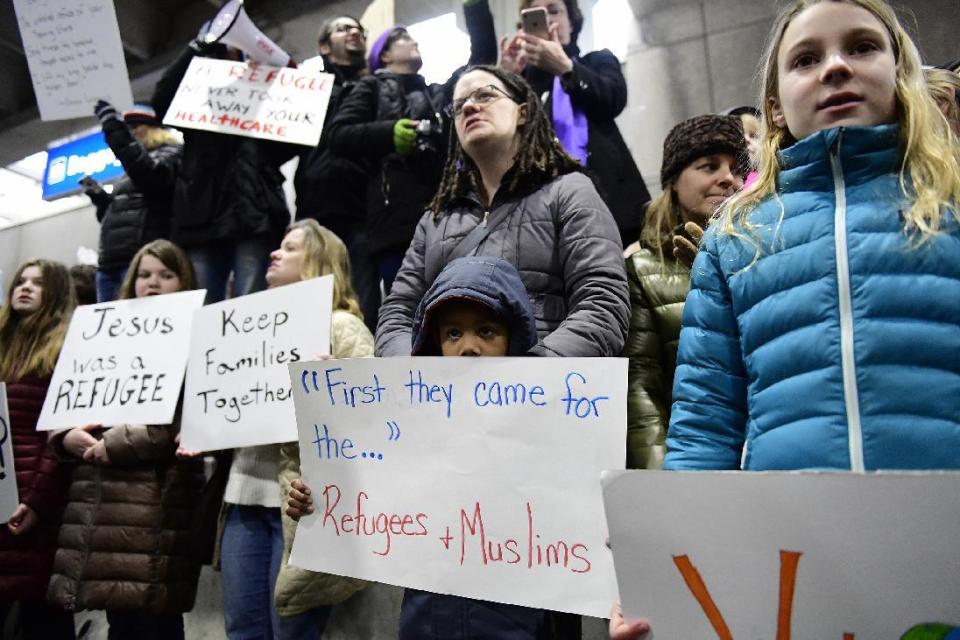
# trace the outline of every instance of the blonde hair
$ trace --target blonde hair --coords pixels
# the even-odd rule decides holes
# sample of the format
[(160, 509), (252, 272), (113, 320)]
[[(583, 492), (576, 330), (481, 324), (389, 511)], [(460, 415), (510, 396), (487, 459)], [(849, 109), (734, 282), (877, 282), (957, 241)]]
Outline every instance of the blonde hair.
[(351, 271), (348, 252), (344, 243), (337, 235), (313, 219), (305, 219), (293, 223), (287, 229), (287, 233), (299, 229), (304, 232), (304, 254), (300, 273), (301, 281), (327, 275), (333, 275), (333, 309), (346, 311), (363, 320), (363, 316), (351, 280)]
[[(56, 364), (76, 302), (75, 294), (68, 268), (60, 262), (41, 259), (33, 259), (21, 264), (8, 287), (5, 304), (0, 310), (0, 381), (14, 382), (28, 376), (46, 376), (52, 373)], [(25, 316), (12, 309), (12, 298), (22, 274), (28, 267), (37, 267), (41, 270), (42, 286), (40, 305), (36, 311)]]
[[(844, 2), (867, 10), (885, 26), (891, 41), (896, 64), (896, 96), (902, 157), (899, 178), (901, 192), (914, 203), (903, 213), (905, 233), (916, 235), (920, 244), (939, 233), (943, 223), (944, 210), (960, 200), (960, 147), (950, 132), (945, 119), (929, 96), (922, 72), (920, 55), (915, 45), (898, 20), (892, 8), (882, 0), (798, 0), (780, 14), (772, 30), (762, 59), (760, 104), (762, 108), (761, 148), (757, 180), (726, 203), (713, 224), (723, 234), (746, 237), (758, 247), (754, 262), (760, 257), (761, 247), (748, 216), (761, 200), (775, 193), (779, 172), (778, 151), (795, 141), (787, 130), (774, 124), (769, 98), (779, 98), (778, 55), (784, 34), (791, 21), (804, 10), (823, 2)], [(953, 214), (960, 221), (960, 213), (955, 208)], [(784, 214), (781, 202), (781, 223)]]
[[(655, 251), (661, 264), (665, 264), (667, 260), (672, 260), (672, 243), (671, 236), (674, 230), (681, 222), (681, 212), (674, 191), (672, 182), (649, 204), (646, 211), (644, 225), (641, 231), (640, 240), (643, 246)], [(663, 251), (666, 245), (667, 251)]]
[(118, 299), (130, 299), (136, 297), (135, 286), (140, 263), (143, 257), (148, 255), (157, 259), (168, 269), (176, 274), (180, 282), (180, 292), (197, 289), (197, 281), (192, 264), (183, 250), (175, 244), (166, 239), (158, 239), (144, 245), (135, 255), (130, 263), (125, 277), (119, 291)]
[(955, 137), (960, 135), (960, 74), (949, 70), (934, 68), (928, 68), (924, 70), (924, 75), (928, 85), (930, 94), (947, 120), (952, 132)]
[(175, 131), (157, 126), (149, 126), (143, 136), (142, 143), (145, 149), (152, 150), (164, 145), (182, 145), (182, 139)]

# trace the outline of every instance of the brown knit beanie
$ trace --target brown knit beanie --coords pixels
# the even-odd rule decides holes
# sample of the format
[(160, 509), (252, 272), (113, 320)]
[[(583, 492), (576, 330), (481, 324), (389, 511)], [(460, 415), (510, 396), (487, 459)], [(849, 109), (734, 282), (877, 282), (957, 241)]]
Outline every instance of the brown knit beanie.
[(664, 142), (661, 170), (661, 185), (664, 190), (692, 162), (701, 157), (717, 153), (732, 153), (738, 160), (738, 169), (744, 176), (749, 170), (748, 157), (741, 119), (734, 116), (707, 114), (685, 120), (676, 125), (669, 133)]

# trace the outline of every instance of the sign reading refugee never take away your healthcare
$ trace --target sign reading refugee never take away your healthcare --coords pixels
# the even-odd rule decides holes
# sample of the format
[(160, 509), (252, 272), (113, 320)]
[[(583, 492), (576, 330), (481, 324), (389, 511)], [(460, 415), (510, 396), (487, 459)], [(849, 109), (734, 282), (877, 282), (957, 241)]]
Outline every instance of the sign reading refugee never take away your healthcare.
[(116, 15), (112, 0), (14, 0), (14, 6), (40, 114), (43, 121), (93, 116), (93, 107), (98, 99), (108, 100), (121, 110), (132, 108), (133, 102)]
[(205, 291), (199, 290), (82, 306), (75, 311), (49, 387), (38, 423), (39, 431), (98, 423), (106, 426), (125, 423), (144, 424), (169, 424), (173, 418), (179, 398), (187, 358), (193, 313), (202, 304)]
[[(896, 640), (918, 624), (931, 623), (960, 626), (960, 473), (805, 473), (629, 471), (604, 475), (604, 499), (622, 604), (628, 618), (648, 617), (657, 638), (817, 640)], [(909, 635), (910, 639), (956, 637), (941, 635)]]
[(12, 446), (12, 434), (6, 395), (6, 387), (5, 383), (0, 383), (0, 522), (5, 523), (19, 505), (19, 501)]
[(197, 129), (310, 146), (316, 146), (319, 141), (334, 80), (333, 75), (322, 72), (263, 66), (257, 64), (197, 57), (193, 59), (164, 118), (164, 124), (179, 128)]
[(329, 352), (333, 288), (333, 276), (323, 276), (210, 305), (198, 310), (194, 321), (186, 379), (180, 443), (187, 449), (202, 451), (294, 441), (298, 437), (287, 364), (314, 358)]
[(623, 468), (625, 456), (626, 360), (609, 358), (418, 358), (332, 360), (289, 365), (296, 407), (302, 474), (314, 497), (315, 513), (300, 520), (290, 561), (295, 566), (436, 592), (598, 616), (606, 615), (617, 593), (611, 555), (607, 546), (599, 479), (602, 469)]

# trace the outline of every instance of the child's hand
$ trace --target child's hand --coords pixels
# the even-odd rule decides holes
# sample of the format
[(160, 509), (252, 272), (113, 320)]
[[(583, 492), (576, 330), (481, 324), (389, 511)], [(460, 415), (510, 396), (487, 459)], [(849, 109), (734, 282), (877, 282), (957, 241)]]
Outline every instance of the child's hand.
[(648, 621), (642, 619), (628, 623), (625, 619), (623, 615), (622, 609), (619, 603), (615, 603), (612, 608), (610, 614), (609, 633), (611, 640), (644, 640), (651, 631), (651, 627)]
[(89, 432), (100, 428), (101, 424), (90, 424), (84, 426), (71, 429), (64, 437), (63, 442), (63, 446), (66, 451), (77, 458), (84, 458), (86, 451), (91, 447), (97, 444), (98, 440)]
[(28, 532), (38, 524), (39, 518), (34, 510), (21, 502), (10, 517), (7, 523), (8, 530), (14, 535), (21, 535)]
[(288, 494), (288, 499), (286, 513), (289, 517), (295, 521), (299, 521), (302, 516), (313, 513), (313, 503), (310, 490), (299, 477), (291, 482), (291, 488)]

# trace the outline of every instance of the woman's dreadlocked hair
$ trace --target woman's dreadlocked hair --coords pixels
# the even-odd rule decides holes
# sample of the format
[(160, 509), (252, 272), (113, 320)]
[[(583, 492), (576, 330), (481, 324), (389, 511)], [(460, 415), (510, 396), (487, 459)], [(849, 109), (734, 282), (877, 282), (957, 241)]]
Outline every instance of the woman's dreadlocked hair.
[[(466, 69), (460, 78), (473, 71), (483, 71), (496, 77), (502, 82), (511, 98), (518, 104), (526, 105), (526, 122), (518, 127), (520, 138), (508, 190), (513, 191), (521, 181), (531, 178), (539, 178), (545, 181), (564, 174), (583, 170), (582, 166), (567, 154), (557, 139), (550, 121), (537, 95), (522, 77), (495, 66), (477, 65)], [(438, 191), (429, 206), (435, 217), (439, 216), (457, 195), (480, 183), (478, 170), (474, 162), (464, 151), (457, 136), (455, 127), (451, 126), (447, 159)]]

